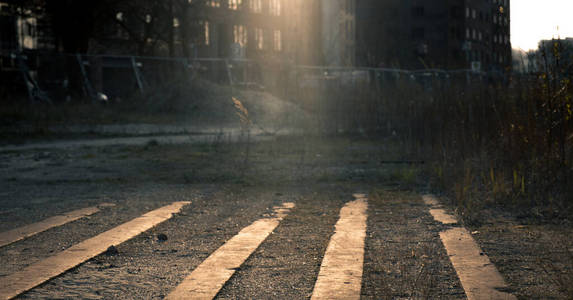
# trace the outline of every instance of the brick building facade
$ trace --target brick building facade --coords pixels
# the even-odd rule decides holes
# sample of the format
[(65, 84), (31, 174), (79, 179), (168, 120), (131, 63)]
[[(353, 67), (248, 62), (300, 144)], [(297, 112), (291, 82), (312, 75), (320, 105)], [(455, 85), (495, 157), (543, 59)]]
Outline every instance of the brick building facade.
[(510, 0), (465, 0), (461, 1), (447, 0), (389, 0), (385, 1), (373, 0), (358, 0), (356, 13), (357, 27), (357, 66), (374, 66), (410, 69), (438, 68), (449, 69), (472, 69), (484, 71), (508, 71), (511, 65), (510, 25)]

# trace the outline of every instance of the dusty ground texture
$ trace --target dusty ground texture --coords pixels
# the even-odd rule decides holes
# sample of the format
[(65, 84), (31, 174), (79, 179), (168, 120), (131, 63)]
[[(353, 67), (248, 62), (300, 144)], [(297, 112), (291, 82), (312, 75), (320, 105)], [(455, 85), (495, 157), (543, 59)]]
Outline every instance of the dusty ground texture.
[(237, 273), (224, 287), (218, 295), (216, 299), (237, 299), (241, 298), (266, 299), (288, 297), (292, 299), (302, 299), (311, 297), (313, 287), (319, 271), (321, 259), (326, 249), (334, 224), (337, 220), (339, 208), (353, 196), (341, 186), (321, 185), (312, 191), (308, 191), (299, 197), (296, 202), (298, 206), (280, 225), (268, 239), (253, 254), (243, 265)]
[(481, 226), (472, 228), (475, 238), (510, 285), (510, 291), (522, 299), (573, 299), (573, 244), (572, 240), (573, 230), (570, 226), (553, 225), (525, 224), (512, 217), (500, 215), (495, 215)]
[(428, 213), (427, 207), (422, 201), (418, 194), (383, 190), (378, 190), (371, 193), (369, 202), (371, 207), (368, 221), (368, 236), (365, 257), (363, 286), (362, 290), (363, 298), (372, 299), (465, 299), (465, 294), (450, 262), (447, 253), (440, 240), (439, 233), (443, 228)]
[[(35, 222), (56, 214), (105, 202), (117, 204), (87, 218), (52, 229), (24, 241), (0, 248), (0, 278), (61, 250), (170, 202), (189, 200), (193, 202), (173, 218), (117, 247), (118, 254), (101, 255), (25, 294), (22, 298), (47, 299), (77, 298), (98, 299), (161, 299), (210, 254), (241, 229), (270, 212), (273, 206), (293, 200), (297, 206), (226, 284), (217, 297), (221, 299), (309, 298), (329, 239), (333, 232), (340, 208), (358, 191), (370, 194), (362, 295), (364, 299), (437, 298), (465, 298), (459, 282), (439, 239), (440, 225), (434, 222), (415, 190), (424, 190), (425, 184), (417, 166), (388, 163), (408, 158), (391, 139), (328, 138), (306, 135), (299, 137), (275, 137), (270, 141), (248, 143), (228, 143), (222, 138), (194, 144), (168, 145), (155, 142), (144, 145), (85, 147), (0, 152), (0, 232)], [(566, 283), (570, 275), (571, 244), (567, 244), (570, 228), (526, 227), (501, 219), (476, 229), (480, 232), (474, 236), (510, 284), (514, 293), (522, 298), (567, 298)], [(161, 234), (168, 236), (165, 242), (157, 237)]]
[(0, 103), (0, 145), (21, 144), (29, 142), (31, 137), (35, 140), (54, 141), (62, 138), (75, 139), (96, 138), (103, 135), (112, 136), (169, 135), (226, 131), (237, 131), (240, 127), (231, 96), (237, 98), (248, 110), (254, 129), (268, 134), (272, 134), (304, 130), (316, 132), (317, 121), (299, 107), (290, 102), (282, 100), (267, 92), (233, 88), (199, 80), (189, 82), (176, 82), (155, 92), (116, 102), (105, 104), (78, 101), (54, 105), (30, 104), (26, 101)]

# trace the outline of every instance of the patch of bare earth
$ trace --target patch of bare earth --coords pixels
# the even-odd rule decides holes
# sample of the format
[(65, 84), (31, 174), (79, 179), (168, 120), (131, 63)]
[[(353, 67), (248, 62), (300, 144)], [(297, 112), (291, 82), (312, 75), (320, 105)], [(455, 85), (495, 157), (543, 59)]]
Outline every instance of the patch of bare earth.
[(323, 187), (311, 193), (307, 192), (297, 199), (297, 208), (290, 213), (281, 223), (274, 232), (252, 255), (241, 267), (239, 271), (228, 281), (218, 295), (216, 299), (304, 299), (310, 297), (320, 268), (321, 262), (338, 215), (339, 209), (352, 196), (338, 188), (330, 186), (328, 190)]
[(362, 299), (465, 299), (465, 293), (440, 239), (439, 234), (443, 227), (435, 222), (424, 205), (419, 195), (404, 192), (377, 191), (370, 193), (369, 199), (368, 222), (362, 291)]
[(523, 225), (507, 217), (499, 217), (479, 227), (473, 228), (474, 236), (483, 250), (491, 259), (510, 286), (510, 291), (520, 299), (573, 299), (573, 239), (573, 230), (572, 226), (552, 225)]

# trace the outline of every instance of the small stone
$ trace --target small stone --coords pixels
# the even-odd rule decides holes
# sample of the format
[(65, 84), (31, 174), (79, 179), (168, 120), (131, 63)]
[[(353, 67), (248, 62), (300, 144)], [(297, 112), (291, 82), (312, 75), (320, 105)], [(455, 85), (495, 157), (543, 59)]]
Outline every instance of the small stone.
[(157, 235), (157, 238), (159, 242), (163, 242), (167, 241), (168, 238), (166, 234), (162, 233), (161, 233)]
[(116, 255), (120, 253), (119, 252), (118, 249), (114, 246), (113, 245), (109, 247), (108, 248), (105, 252), (105, 255), (110, 256)]

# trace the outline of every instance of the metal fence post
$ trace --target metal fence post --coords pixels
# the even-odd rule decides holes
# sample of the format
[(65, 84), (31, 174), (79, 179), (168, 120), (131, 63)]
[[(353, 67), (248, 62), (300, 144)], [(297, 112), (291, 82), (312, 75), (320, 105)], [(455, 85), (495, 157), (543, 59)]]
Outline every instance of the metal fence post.
[(90, 98), (95, 102), (96, 98), (96, 96), (90, 81), (87, 75), (87, 74), (83, 60), (81, 54), (77, 54), (76, 57), (80, 70), (82, 76), (83, 86), (83, 90), (85, 95)]
[(144, 88), (143, 83), (142, 76), (139, 70), (139, 68), (136, 61), (134, 57), (132, 55), (131, 59), (131, 63), (135, 78), (139, 89), (141, 93), (144, 93)]

